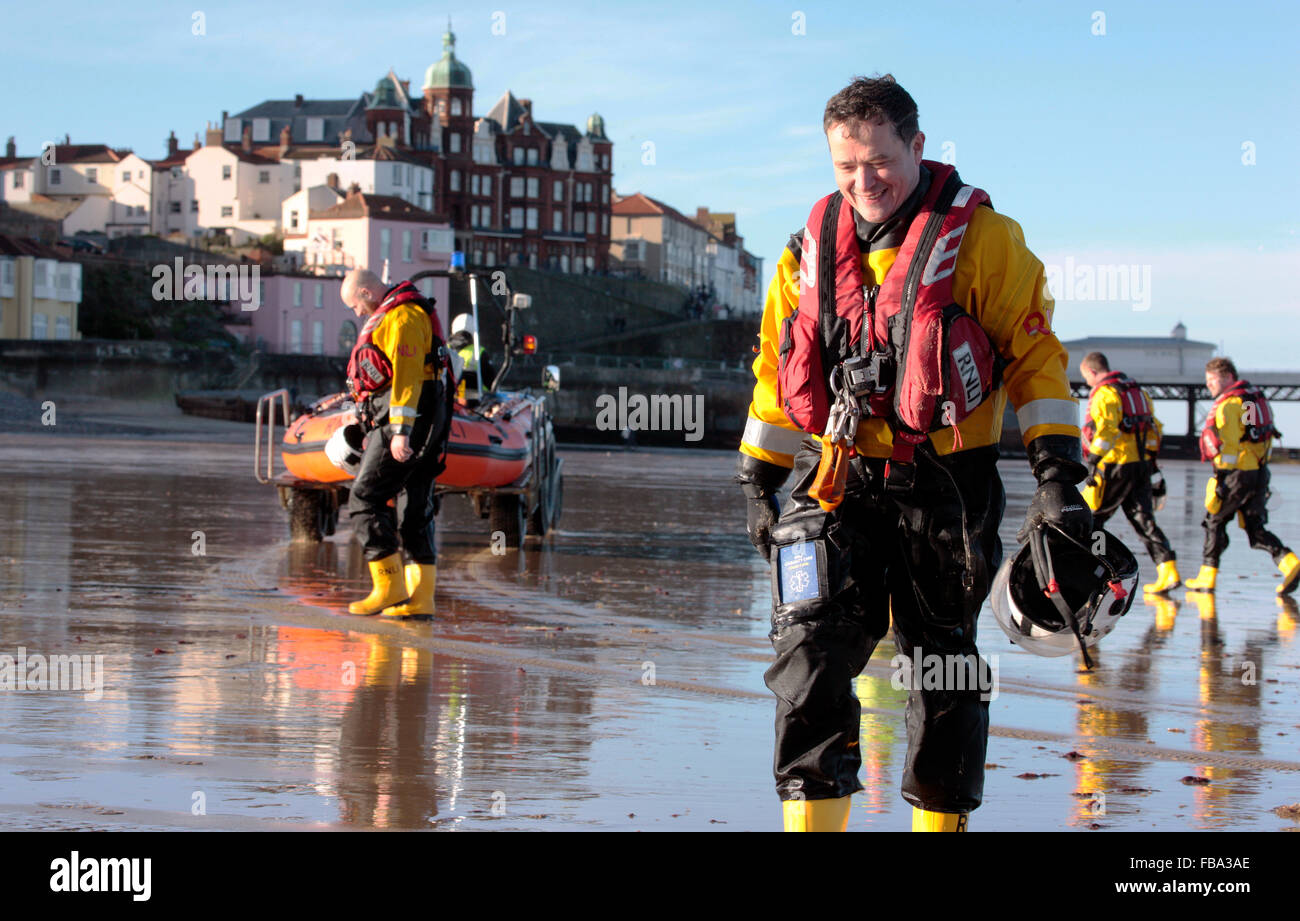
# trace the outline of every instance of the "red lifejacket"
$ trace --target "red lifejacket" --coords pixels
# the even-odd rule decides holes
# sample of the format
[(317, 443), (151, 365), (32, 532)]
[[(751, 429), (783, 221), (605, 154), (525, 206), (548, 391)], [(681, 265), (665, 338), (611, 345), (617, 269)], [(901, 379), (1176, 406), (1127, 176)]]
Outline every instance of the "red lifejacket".
[(1091, 389), (1086, 420), (1082, 428), (1083, 451), (1086, 456), (1096, 435), (1096, 426), (1093, 416), (1093, 403), (1102, 388), (1113, 387), (1120, 397), (1122, 412), (1120, 427), (1121, 432), (1136, 435), (1139, 457), (1145, 453), (1148, 434), (1155, 426), (1155, 417), (1150, 399), (1138, 383), (1121, 372), (1115, 371), (1106, 375)]
[(1243, 430), (1241, 441), (1258, 444), (1263, 443), (1274, 437), (1280, 437), (1281, 433), (1275, 426), (1271, 408), (1262, 391), (1243, 380), (1238, 380), (1229, 385), (1215, 400), (1207, 416), (1200, 438), (1200, 453), (1202, 461), (1209, 461), (1219, 455), (1222, 445), (1215, 421), (1218, 407), (1228, 399), (1239, 397), (1243, 404)]
[(893, 461), (911, 462), (914, 447), (934, 431), (963, 421), (1000, 386), (1001, 361), (983, 328), (953, 298), (953, 277), (959, 247), (976, 207), (991, 204), (985, 191), (963, 184), (952, 166), (924, 160), (932, 181), (908, 229), (893, 266), (878, 287), (865, 286), (853, 210), (838, 191), (820, 200), (813, 208), (803, 232), (799, 308), (782, 323), (778, 379), (783, 409), (792, 422), (807, 433), (823, 433), (833, 399), (829, 384), (830, 370), (854, 356), (875, 356), (882, 371), (874, 391), (859, 401), (864, 414), (888, 420), (894, 439)]
[(431, 304), (410, 281), (404, 281), (390, 290), (362, 327), (350, 356), (347, 371), (348, 383), (354, 398), (360, 400), (383, 391), (391, 384), (393, 370), (391, 360), (373, 342), (373, 335), (385, 314), (401, 304), (415, 302), (427, 313), (431, 324), (433, 349), (426, 357), (426, 363), (434, 363), (438, 371), (445, 365), (446, 357), (440, 321)]

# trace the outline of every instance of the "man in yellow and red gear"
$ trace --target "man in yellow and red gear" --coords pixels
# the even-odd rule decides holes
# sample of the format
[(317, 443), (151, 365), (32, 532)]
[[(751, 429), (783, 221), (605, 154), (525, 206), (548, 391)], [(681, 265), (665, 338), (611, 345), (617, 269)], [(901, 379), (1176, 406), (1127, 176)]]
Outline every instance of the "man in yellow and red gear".
[[(1012, 400), (1037, 486), (1023, 530), (1054, 525), (1079, 540), (1091, 533), (1091, 515), (1075, 485), (1084, 478), (1077, 404), (1069, 392), (1067, 353), (1050, 329), (1053, 307), (1042, 264), (1026, 247), (1020, 225), (986, 206), (988, 195), (962, 183), (951, 166), (922, 160), (923, 139), (913, 98), (889, 76), (857, 79), (828, 102), (823, 119), (839, 191), (817, 203), (806, 225), (782, 253), (765, 301), (752, 405), (740, 448), (737, 479), (749, 500), (748, 529), (752, 542), (773, 565), (773, 642), (776, 658), (764, 679), (777, 698), (775, 776), (787, 830), (845, 829), (851, 794), (860, 790), (859, 705), (850, 687), (892, 622), (899, 652), (977, 657), (976, 620), (1003, 555), (998, 533), (1006, 498), (996, 467), (1004, 407)], [(989, 702), (976, 686), (910, 690), (906, 714), (909, 745), (901, 788), (917, 830), (964, 830), (967, 814), (982, 802)], [(793, 489), (782, 511), (775, 496), (793, 470)]]
[(1235, 516), (1246, 533), (1251, 547), (1267, 551), (1283, 576), (1276, 590), (1279, 595), (1292, 593), (1300, 582), (1300, 559), (1265, 527), (1268, 519), (1266, 504), (1269, 494), (1270, 473), (1268, 467), (1273, 438), (1280, 434), (1273, 424), (1272, 412), (1262, 392), (1239, 378), (1234, 363), (1222, 357), (1209, 360), (1205, 374), (1206, 386), (1214, 400), (1201, 435), (1201, 460), (1212, 462), (1214, 471), (1206, 487), (1203, 562), (1197, 577), (1187, 580), (1187, 589), (1211, 593), (1216, 587), (1218, 567), (1223, 551), (1228, 547), (1227, 526)]
[[(432, 301), (424, 297), (408, 280), (388, 288), (369, 270), (357, 269), (345, 276), (341, 291), (343, 302), (364, 322), (349, 360), (348, 377), (359, 420), (369, 434), (350, 493), (348, 510), (362, 544), (372, 579), (372, 591), (365, 599), (348, 605), (352, 614), (395, 616), (433, 615), (436, 575), (435, 517), (436, 513), (435, 479), (442, 470), (451, 421), (450, 386), (444, 372), (448, 364), (441, 326)], [(403, 496), (400, 531), (395, 510), (388, 502)], [(400, 550), (403, 544), (410, 558), (404, 569)]]
[(1099, 530), (1121, 507), (1157, 567), (1157, 581), (1143, 585), (1144, 593), (1163, 594), (1179, 586), (1181, 580), (1171, 543), (1155, 521), (1154, 493), (1164, 494), (1163, 476), (1155, 465), (1163, 428), (1154, 414), (1150, 395), (1125, 374), (1111, 370), (1105, 354), (1091, 351), (1080, 363), (1079, 371), (1091, 389), (1083, 432), (1083, 451), (1088, 474), (1082, 494), (1093, 513), (1094, 528)]

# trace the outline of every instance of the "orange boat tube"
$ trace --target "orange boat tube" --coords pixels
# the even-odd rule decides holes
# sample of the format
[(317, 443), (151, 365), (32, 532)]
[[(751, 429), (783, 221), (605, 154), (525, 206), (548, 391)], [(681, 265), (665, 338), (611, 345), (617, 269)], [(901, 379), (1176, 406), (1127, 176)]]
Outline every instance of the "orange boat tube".
[[(531, 404), (524, 398), (508, 398), (478, 412), (458, 405), (453, 416), (446, 457), (446, 468), (437, 480), (438, 485), (451, 488), (499, 487), (512, 485), (527, 473), (531, 452), (530, 439), (533, 417)], [(330, 408), (300, 416), (286, 429), (282, 445), (282, 459), (289, 474), (300, 480), (321, 483), (344, 483), (352, 479), (351, 475), (333, 464), (325, 454), (325, 446), (331, 435), (347, 421), (350, 410), (335, 402)]]

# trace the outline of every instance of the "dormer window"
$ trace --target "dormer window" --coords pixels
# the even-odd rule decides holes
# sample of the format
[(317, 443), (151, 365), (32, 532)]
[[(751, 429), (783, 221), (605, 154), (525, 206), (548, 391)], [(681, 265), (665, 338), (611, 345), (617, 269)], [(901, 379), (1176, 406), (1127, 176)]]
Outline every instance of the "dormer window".
[(323, 140), (324, 132), (324, 119), (319, 117), (311, 117), (306, 120), (306, 139), (310, 142), (314, 141), (318, 142)]

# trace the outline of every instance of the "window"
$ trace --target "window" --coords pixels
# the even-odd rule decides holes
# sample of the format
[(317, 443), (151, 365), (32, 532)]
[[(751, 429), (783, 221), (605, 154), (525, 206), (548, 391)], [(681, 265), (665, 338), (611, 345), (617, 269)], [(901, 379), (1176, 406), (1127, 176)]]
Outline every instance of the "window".
[(513, 150), (513, 161), (515, 165), (524, 165), (525, 161), (525, 150), (521, 147), (515, 147)]
[(392, 175), (392, 183), (395, 185), (402, 185), (402, 164), (393, 164)]
[(302, 306), (302, 287), (303, 283), (300, 281), (295, 281), (293, 288), (293, 306), (298, 307)]
[(514, 207), (510, 209), (510, 225), (512, 229), (522, 229), (524, 221), (524, 209), (520, 207)]
[(24, 173), (20, 170), (14, 172), (14, 181), (13, 185), (16, 190), (24, 187)]
[(450, 174), (450, 191), (455, 192), (459, 192), (461, 189), (461, 172), (458, 170), (452, 170)]
[(171, 179), (180, 179), (182, 175), (181, 167), (175, 166), (170, 169)]
[(609, 215), (605, 213), (602, 217), (602, 225), (601, 234), (604, 236), (608, 236), (609, 232)]
[(49, 180), (51, 185), (57, 185), (61, 184), (61, 171), (58, 169), (51, 169), (49, 173)]
[(71, 339), (71, 322), (69, 317), (65, 316), (58, 316), (55, 322), (55, 339), (66, 340)]
[(563, 202), (563, 181), (559, 180), (555, 180), (553, 186), (553, 200), (556, 202)]
[(126, 183), (130, 181), (130, 170), (122, 172), (121, 177), (121, 182)]
[(45, 314), (41, 313), (34, 313), (32, 317), (32, 330), (31, 337), (34, 339), (43, 339), (47, 338), (47, 318)]
[(601, 161), (602, 170), (608, 171), (609, 167), (609, 154), (602, 154)]
[(538, 149), (530, 147), (527, 151), (527, 165), (537, 165), (539, 161), (538, 158)]
[(345, 320), (341, 326), (337, 341), (342, 352), (349, 352), (356, 341), (357, 335), (357, 325), (351, 320)]
[(242, 130), (241, 119), (228, 119), (225, 124), (225, 129), (224, 140), (227, 142), (240, 142), (242, 135)]
[(93, 183), (97, 183), (97, 167), (88, 167), (85, 174), (88, 182)]
[(492, 181), (490, 176), (482, 176), (482, 195), (491, 195)]
[(314, 297), (314, 306), (317, 308), (323, 308), (323, 283), (318, 282), (315, 286)]
[(169, 213), (176, 214), (181, 213), (181, 202), (177, 201), (172, 201), (174, 202), (169, 202)]
[(609, 197), (608, 193), (609, 191), (608, 186), (602, 184), (601, 189), (601, 199), (602, 203), (607, 204), (609, 201)]
[(460, 98), (453, 98), (451, 101), (451, 116), (458, 116), (462, 115), (462, 104)]
[(290, 211), (290, 229), (297, 230), (299, 226), (299, 212), (295, 210)]
[(586, 216), (584, 212), (575, 212), (574, 217), (574, 232), (580, 234), (585, 232), (585, 218)]
[(412, 236), (410, 230), (402, 230), (402, 262), (412, 262)]
[(523, 177), (511, 177), (510, 196), (513, 198), (520, 198), (524, 197), (525, 185), (525, 181)]
[(306, 140), (310, 142), (314, 141), (318, 142), (323, 140), (324, 134), (324, 119), (319, 117), (307, 118), (306, 127)]
[(475, 195), (480, 194), (480, 177), (476, 174), (472, 174), (471, 179), (471, 193)]
[(228, 218), (233, 216), (233, 206), (221, 206), (221, 217)]
[(197, 199), (191, 199), (191, 207), (190, 209), (191, 213), (197, 213), (199, 209), (199, 204)]
[(222, 166), (222, 179), (227, 180), (231, 179), (232, 173), (231, 166), (227, 164)]
[(450, 153), (457, 154), (461, 152), (461, 134), (454, 132), (449, 135)]
[(553, 232), (559, 233), (563, 232), (563, 214), (560, 210), (553, 211)]
[(527, 211), (527, 229), (532, 230), (537, 230), (539, 225), (538, 222), (538, 208), (529, 208)]
[(298, 319), (293, 319), (290, 325), (290, 334), (289, 349), (290, 353), (297, 354), (302, 353), (302, 338), (303, 328), (302, 321)]
[(270, 184), (270, 174), (269, 170), (260, 170), (258, 180), (259, 184)]
[(527, 198), (538, 198), (540, 193), (539, 190), (539, 179), (535, 177), (529, 177), (527, 180)]
[(319, 355), (324, 355), (324, 322), (318, 320), (312, 322), (312, 354)]
[(380, 251), (379, 256), (381, 260), (390, 258), (391, 229), (383, 228), (380, 233)]

